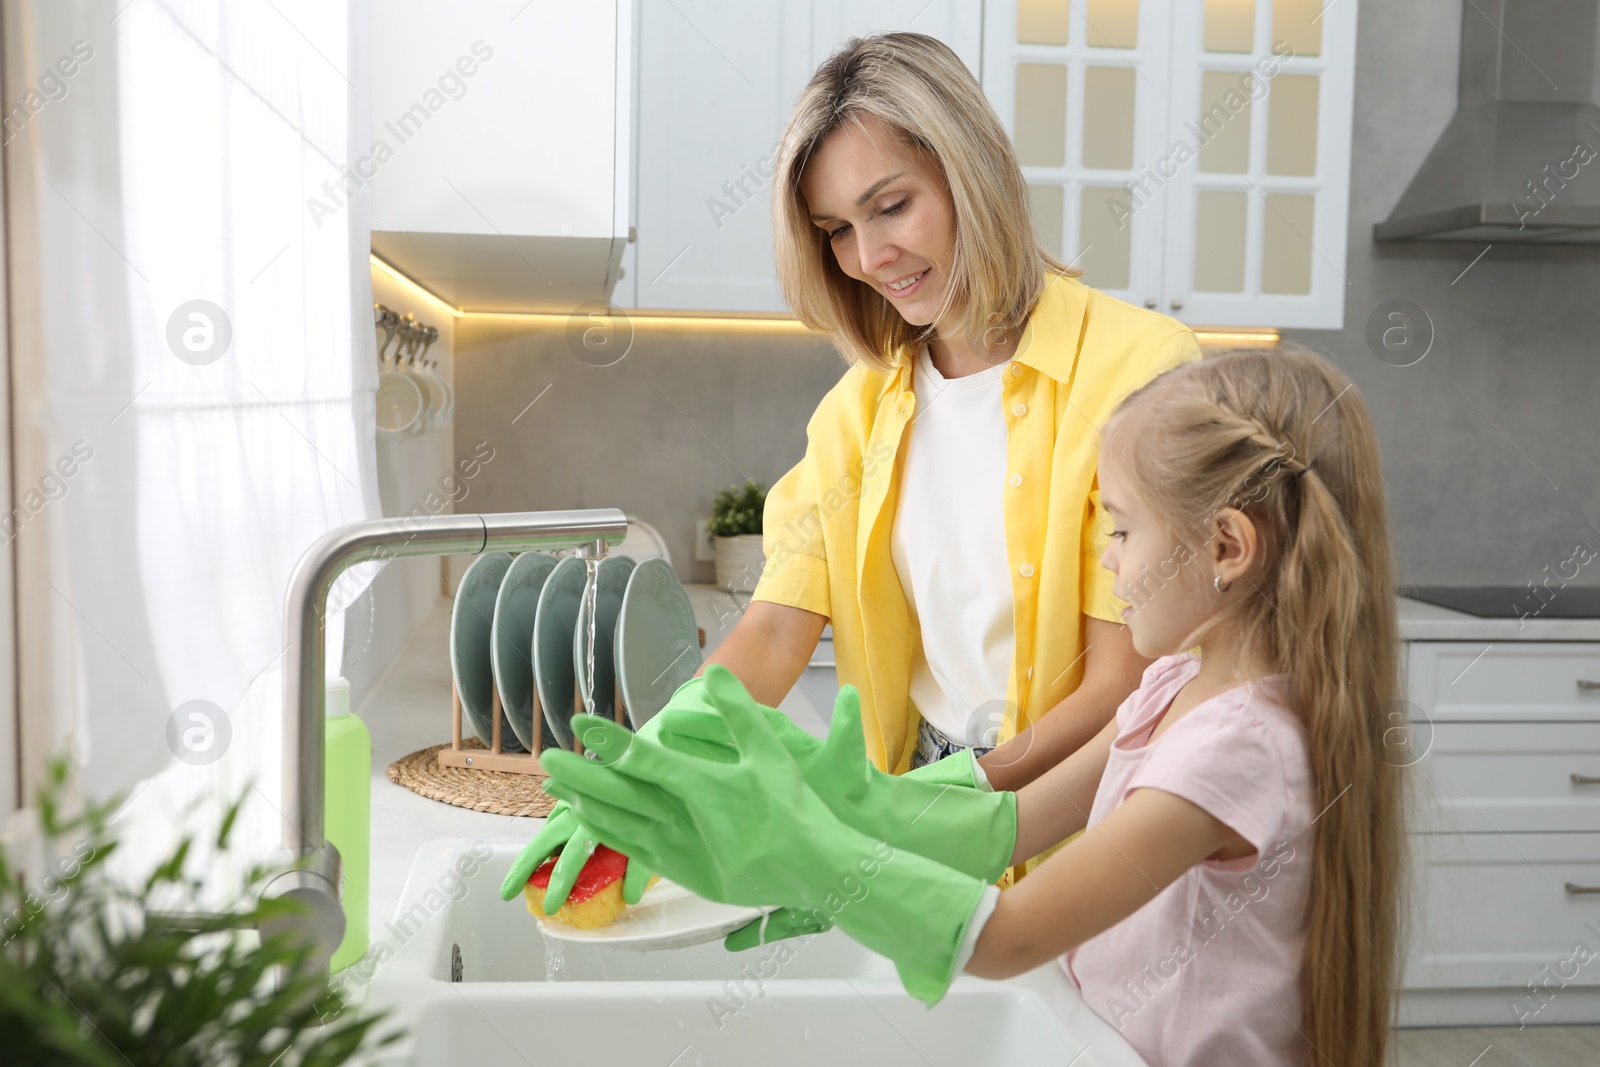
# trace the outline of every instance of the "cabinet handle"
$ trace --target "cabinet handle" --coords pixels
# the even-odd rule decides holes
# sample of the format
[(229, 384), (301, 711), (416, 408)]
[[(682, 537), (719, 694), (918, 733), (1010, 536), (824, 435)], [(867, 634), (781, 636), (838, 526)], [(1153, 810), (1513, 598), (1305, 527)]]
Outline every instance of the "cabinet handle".
[(1600, 894), (1600, 886), (1585, 886), (1576, 884), (1568, 881), (1565, 885), (1566, 893), (1575, 895), (1582, 894)]
[(1577, 685), (1578, 689), (1587, 691), (1594, 690), (1600, 690), (1600, 681), (1581, 678), (1577, 678)]
[[(807, 666), (810, 667), (823, 667), (836, 669), (836, 662), (832, 660), (809, 660)], [(1595, 782), (1600, 782), (1600, 779), (1596, 779)]]
[(1155, 309), (1158, 305), (1158, 301), (1154, 298), (1146, 298), (1143, 305), (1148, 309)]
[(1600, 776), (1593, 776), (1576, 773), (1571, 773), (1570, 778), (1572, 785), (1600, 785)]
[(1181, 311), (1185, 303), (1180, 299), (1175, 299), (1169, 302), (1171, 310), (1176, 311)]

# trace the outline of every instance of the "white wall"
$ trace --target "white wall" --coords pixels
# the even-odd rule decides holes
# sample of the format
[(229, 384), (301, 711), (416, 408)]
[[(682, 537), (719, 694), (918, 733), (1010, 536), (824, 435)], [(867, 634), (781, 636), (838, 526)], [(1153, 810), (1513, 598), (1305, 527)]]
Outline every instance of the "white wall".
[[(352, 707), (369, 715), (382, 713), (380, 709), (362, 707), (364, 701), (391, 667), (441, 596), (441, 561), (433, 556), (391, 560), (362, 597), (347, 610), (342, 673), (350, 682)], [(403, 516), (444, 497), (439, 488), (453, 464), (453, 427), (449, 426), (410, 438), (379, 434), (377, 441), (377, 472), (381, 505), (385, 516)], [(411, 314), (422, 323), (436, 327), (441, 334), (427, 354), (438, 361), (437, 373), (448, 383), (454, 382), (455, 319), (447, 310), (376, 266), (372, 271), (373, 299), (401, 315)], [(446, 497), (441, 514), (455, 510)]]

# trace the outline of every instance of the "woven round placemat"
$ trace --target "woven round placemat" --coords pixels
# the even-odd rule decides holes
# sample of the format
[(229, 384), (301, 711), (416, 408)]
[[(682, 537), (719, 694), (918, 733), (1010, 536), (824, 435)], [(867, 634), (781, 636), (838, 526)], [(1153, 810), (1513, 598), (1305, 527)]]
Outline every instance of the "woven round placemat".
[[(448, 742), (416, 751), (391, 763), (387, 772), (390, 780), (425, 797), (476, 811), (515, 816), (541, 817), (548, 814), (557, 801), (543, 791), (544, 775), (440, 766), (435, 754), (450, 746)], [(464, 749), (488, 749), (476, 738), (464, 738), (462, 744)]]

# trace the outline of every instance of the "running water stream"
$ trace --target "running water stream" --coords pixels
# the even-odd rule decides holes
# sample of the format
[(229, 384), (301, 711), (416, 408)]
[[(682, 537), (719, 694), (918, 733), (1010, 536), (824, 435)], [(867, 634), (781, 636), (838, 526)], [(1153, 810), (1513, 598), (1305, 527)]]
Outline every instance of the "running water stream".
[(586, 570), (586, 582), (584, 592), (584, 610), (587, 616), (586, 670), (580, 674), (579, 681), (580, 694), (586, 713), (595, 715), (595, 653), (597, 622), (598, 576), (599, 558), (585, 558)]

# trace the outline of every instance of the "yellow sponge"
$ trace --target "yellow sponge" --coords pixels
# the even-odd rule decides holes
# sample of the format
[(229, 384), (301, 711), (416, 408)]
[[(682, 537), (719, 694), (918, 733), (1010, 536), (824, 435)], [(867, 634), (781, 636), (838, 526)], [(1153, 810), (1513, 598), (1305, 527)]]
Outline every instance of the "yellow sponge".
[[(585, 864), (562, 907), (554, 915), (545, 915), (543, 903), (557, 857), (548, 860), (535, 871), (523, 889), (530, 913), (538, 919), (559, 922), (580, 929), (597, 929), (613, 923), (626, 907), (622, 890), (627, 858), (604, 845), (598, 845)], [(652, 885), (659, 879), (653, 875), (648, 884)]]

